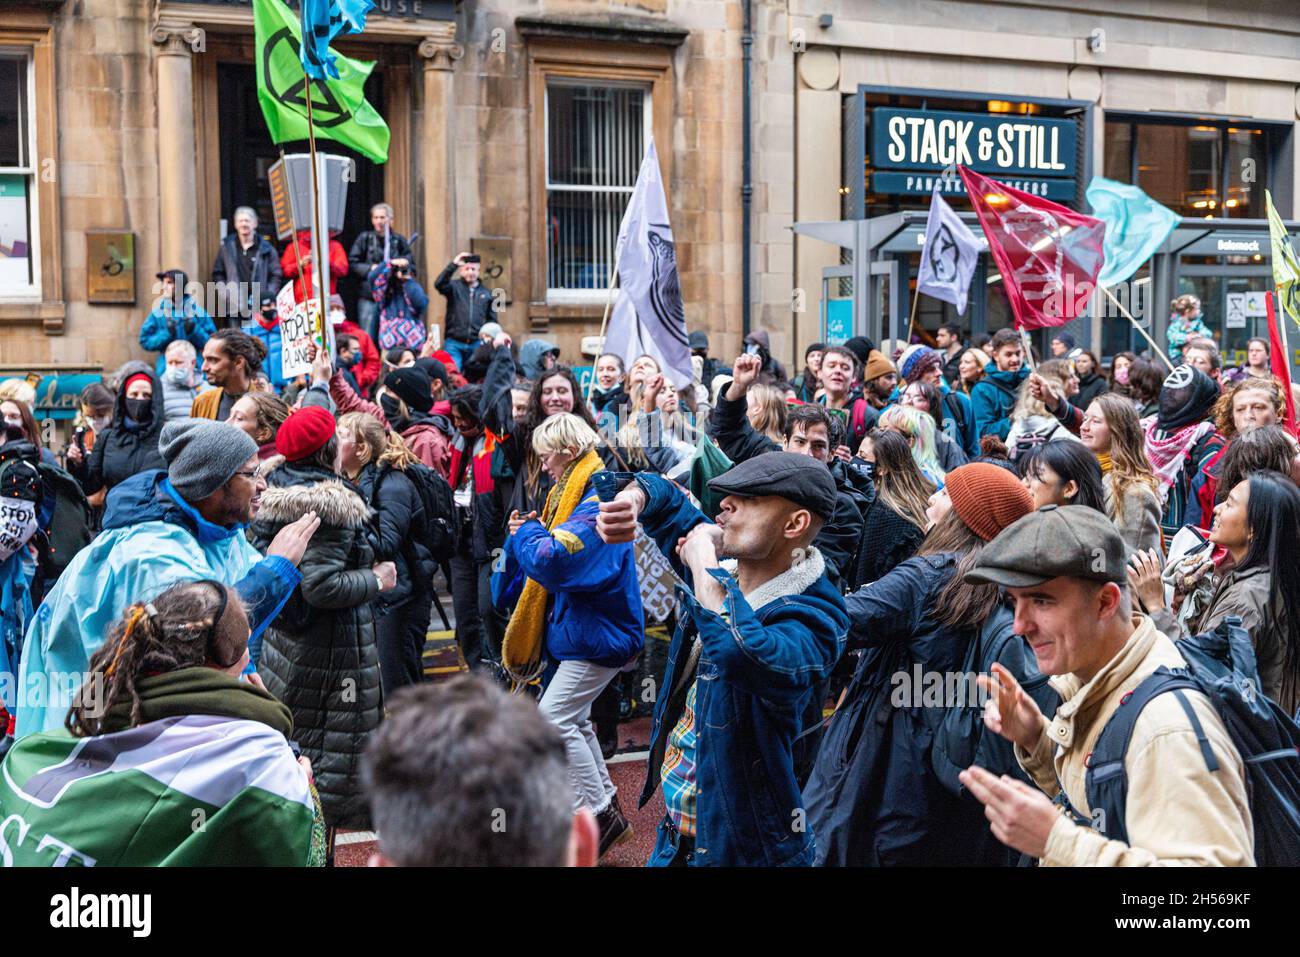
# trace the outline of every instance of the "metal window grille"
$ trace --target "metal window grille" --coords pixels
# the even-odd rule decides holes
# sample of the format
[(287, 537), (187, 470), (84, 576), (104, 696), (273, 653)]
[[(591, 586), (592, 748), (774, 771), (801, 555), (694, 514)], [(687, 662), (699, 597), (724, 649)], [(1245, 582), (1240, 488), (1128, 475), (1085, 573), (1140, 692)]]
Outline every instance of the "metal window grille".
[(648, 137), (649, 105), (646, 87), (626, 85), (579, 83), (551, 80), (546, 89), (546, 160), (548, 287), (550, 291), (603, 291), (609, 283), (620, 223), (633, 189)]

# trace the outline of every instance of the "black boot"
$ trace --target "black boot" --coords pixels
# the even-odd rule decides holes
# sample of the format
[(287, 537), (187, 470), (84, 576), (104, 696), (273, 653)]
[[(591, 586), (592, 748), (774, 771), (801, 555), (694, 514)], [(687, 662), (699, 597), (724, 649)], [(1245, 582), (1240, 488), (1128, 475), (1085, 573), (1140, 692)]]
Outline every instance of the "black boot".
[(622, 812), (615, 795), (605, 809), (596, 815), (599, 831), (599, 857), (602, 858), (610, 848), (631, 838), (633, 833), (632, 827)]

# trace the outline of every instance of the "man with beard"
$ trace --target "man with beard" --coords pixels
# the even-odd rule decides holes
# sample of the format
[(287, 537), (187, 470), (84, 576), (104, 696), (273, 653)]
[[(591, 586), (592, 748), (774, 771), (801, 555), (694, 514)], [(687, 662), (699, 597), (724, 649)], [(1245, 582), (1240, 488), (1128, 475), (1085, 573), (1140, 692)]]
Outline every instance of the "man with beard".
[(666, 808), (650, 866), (798, 866), (811, 864), (815, 846), (804, 822), (794, 754), (806, 705), (843, 652), (848, 623), (843, 600), (825, 574), (825, 561), (812, 541), (836, 508), (836, 487), (827, 468), (809, 456), (782, 451), (759, 454), (709, 482), (710, 488), (724, 494), (717, 524), (710, 522), (675, 485), (653, 474), (639, 473), (612, 500), (601, 503), (597, 531), (607, 543), (633, 541), (638, 520), (692, 587), (678, 590), (684, 599), (654, 717), (644, 803), (662, 786)]
[(281, 530), (263, 555), (247, 542), (243, 529), (253, 518), (266, 483), (258, 474), (258, 449), (254, 440), (232, 424), (185, 418), (168, 424), (161, 430), (160, 449), (168, 468), (141, 472), (117, 486), (108, 494), (101, 535), (76, 555), (36, 613), (25, 638), (20, 671), (20, 687), (45, 689), (44, 697), (19, 704), (15, 736), (62, 727), (74, 689), (62, 687), (61, 676), (84, 673), (111, 627), (131, 604), (161, 592), (178, 581), (210, 579), (234, 586), (249, 607), (251, 663), (256, 664), (262, 634), (302, 579), (296, 567), (320, 521), (312, 512)]

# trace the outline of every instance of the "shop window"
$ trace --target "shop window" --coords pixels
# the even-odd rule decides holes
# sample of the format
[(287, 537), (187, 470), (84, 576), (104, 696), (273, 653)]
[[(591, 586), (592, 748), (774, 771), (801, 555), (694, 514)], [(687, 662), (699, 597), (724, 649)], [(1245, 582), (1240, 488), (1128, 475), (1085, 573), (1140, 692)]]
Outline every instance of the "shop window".
[(1206, 218), (1234, 217), (1263, 218), (1263, 189), (1267, 185), (1268, 131), (1264, 129), (1231, 126), (1226, 123), (1193, 123), (1133, 122), (1113, 119), (1106, 122), (1105, 176), (1122, 182), (1135, 183), (1155, 199), (1185, 217)]
[(569, 294), (603, 297), (610, 280), (620, 223), (633, 190), (651, 128), (651, 98), (648, 86), (586, 83), (579, 80), (553, 79), (546, 82), (546, 131), (547, 297)]
[(33, 298), (39, 295), (36, 268), (36, 245), (33, 226), (36, 183), (36, 170), (30, 82), (31, 60), (25, 55), (0, 51), (0, 298), (9, 299)]

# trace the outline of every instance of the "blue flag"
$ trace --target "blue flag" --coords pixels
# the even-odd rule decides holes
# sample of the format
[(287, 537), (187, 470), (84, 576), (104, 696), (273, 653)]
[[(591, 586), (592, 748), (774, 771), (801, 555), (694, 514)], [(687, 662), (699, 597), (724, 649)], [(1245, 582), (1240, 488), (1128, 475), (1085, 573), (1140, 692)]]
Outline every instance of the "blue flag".
[(1105, 233), (1103, 242), (1104, 262), (1097, 279), (1097, 286), (1109, 287), (1125, 281), (1135, 273), (1165, 241), (1177, 225), (1181, 216), (1152, 199), (1139, 188), (1102, 177), (1094, 177), (1086, 190), (1086, 197), (1096, 216), (1105, 223)]
[(364, 31), (366, 14), (375, 6), (373, 0), (301, 0), (302, 29), (301, 34), (300, 56), (304, 71), (315, 80), (338, 79), (340, 75), (335, 62), (336, 56), (329, 48), (337, 37), (344, 34), (358, 34)]

